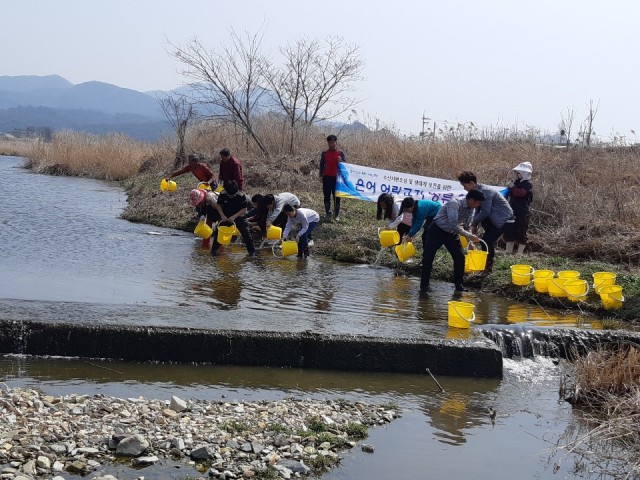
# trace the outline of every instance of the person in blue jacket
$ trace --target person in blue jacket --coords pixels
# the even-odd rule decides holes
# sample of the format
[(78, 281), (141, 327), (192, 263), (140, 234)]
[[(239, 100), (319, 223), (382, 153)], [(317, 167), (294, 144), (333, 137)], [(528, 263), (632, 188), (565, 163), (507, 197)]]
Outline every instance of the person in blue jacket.
[(422, 236), (423, 246), (426, 240), (427, 229), (442, 206), (439, 202), (428, 200), (416, 200), (411, 197), (405, 197), (402, 202), (400, 209), (401, 213), (407, 212), (412, 214), (412, 220), (411, 227), (407, 234), (405, 235), (404, 240), (410, 242), (415, 235), (423, 228), (423, 234)]

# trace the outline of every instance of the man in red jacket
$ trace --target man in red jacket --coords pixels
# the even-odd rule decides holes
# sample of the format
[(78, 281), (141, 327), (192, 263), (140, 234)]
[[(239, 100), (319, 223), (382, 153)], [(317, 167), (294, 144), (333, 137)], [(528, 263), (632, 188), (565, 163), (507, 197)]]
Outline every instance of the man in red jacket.
[(200, 161), (201, 157), (197, 154), (190, 154), (188, 157), (188, 163), (183, 167), (169, 174), (165, 179), (168, 181), (177, 176), (190, 172), (200, 181), (208, 183), (213, 190), (218, 186), (214, 175), (205, 163)]
[(334, 207), (333, 218), (339, 222), (340, 198), (336, 196), (336, 184), (338, 173), (338, 163), (345, 161), (345, 153), (337, 149), (337, 139), (336, 135), (330, 135), (327, 137), (328, 149), (322, 152), (320, 162), (320, 176), (322, 180), (326, 220), (330, 222), (332, 218), (331, 205), (331, 199), (333, 196)]
[(240, 190), (244, 191), (244, 180), (242, 166), (240, 162), (236, 157), (232, 156), (229, 149), (225, 148), (219, 152), (221, 161), (220, 162), (219, 180), (223, 185), (230, 180), (235, 180), (237, 183)]

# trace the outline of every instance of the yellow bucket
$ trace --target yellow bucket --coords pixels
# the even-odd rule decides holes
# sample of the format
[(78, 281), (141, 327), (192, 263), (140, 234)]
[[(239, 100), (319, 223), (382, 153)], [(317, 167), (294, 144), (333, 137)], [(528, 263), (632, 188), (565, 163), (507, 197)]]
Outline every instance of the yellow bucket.
[(395, 252), (398, 258), (401, 262), (405, 262), (414, 255), (415, 255), (416, 251), (414, 246), (412, 242), (406, 242), (395, 247)]
[(160, 183), (160, 189), (163, 191), (168, 191), (172, 192), (176, 190), (177, 186), (176, 182), (171, 180), (172, 181), (167, 181), (167, 180), (163, 178)]
[(600, 294), (601, 301), (602, 305), (605, 310), (616, 310), (621, 308), (623, 304), (624, 300), (623, 291), (623, 287), (618, 285), (608, 285), (600, 288), (598, 293)]
[(400, 233), (396, 230), (379, 230), (379, 239), (381, 247), (388, 247), (396, 245), (400, 242)]
[(475, 321), (474, 304), (460, 301), (448, 301), (448, 323), (449, 327), (467, 329), (470, 327), (470, 323)]
[(459, 237), (462, 248), (465, 249), (467, 248), (469, 241), (465, 236), (461, 235)]
[(569, 279), (563, 278), (550, 278), (547, 285), (548, 292), (551, 297), (559, 297), (557, 298), (567, 297), (567, 293), (564, 286)]
[(274, 225), (271, 225), (267, 230), (266, 234), (266, 238), (269, 240), (278, 240), (281, 238), (282, 234), (282, 228)]
[(564, 287), (569, 300), (575, 302), (584, 301), (589, 291), (589, 285), (587, 281), (578, 279), (566, 280)]
[(282, 256), (285, 257), (292, 255), (296, 255), (298, 252), (298, 243), (295, 241), (283, 241), (282, 244)]
[(222, 184), (219, 184), (220, 185), (216, 188), (215, 192), (217, 193), (220, 193), (224, 188)]
[(199, 221), (194, 230), (194, 234), (204, 239), (207, 239), (211, 237), (213, 230), (206, 222), (204, 219)]
[(210, 191), (211, 190), (211, 186), (206, 182), (200, 182), (197, 187), (197, 189), (206, 190)]
[(518, 286), (525, 286), (529, 285), (531, 278), (535, 272), (535, 271), (531, 265), (519, 264), (517, 265), (511, 265), (511, 269), (512, 283)]
[(593, 280), (593, 288), (596, 293), (602, 287), (610, 285), (614, 285), (616, 280), (616, 273), (610, 272), (602, 271), (604, 272), (596, 272), (592, 274)]
[(558, 279), (559, 278), (570, 279), (578, 279), (580, 276), (580, 272), (573, 270), (567, 270), (563, 271), (559, 271), (557, 274)]
[(217, 240), (219, 244), (224, 245), (229, 245), (236, 229), (235, 225), (227, 226), (219, 225), (218, 227)]
[(488, 256), (488, 252), (481, 250), (469, 250), (465, 257), (465, 273), (478, 273), (484, 271), (486, 265), (486, 261)]
[(548, 283), (550, 279), (554, 277), (555, 273), (554, 271), (541, 269), (542, 270), (534, 270), (533, 275), (534, 288), (536, 292), (541, 293), (548, 293)]

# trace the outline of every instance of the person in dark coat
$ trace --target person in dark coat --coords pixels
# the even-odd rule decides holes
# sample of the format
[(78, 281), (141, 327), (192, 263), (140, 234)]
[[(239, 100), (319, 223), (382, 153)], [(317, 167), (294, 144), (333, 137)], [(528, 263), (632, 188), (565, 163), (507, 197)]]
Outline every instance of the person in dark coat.
[(531, 181), (532, 171), (532, 166), (530, 162), (523, 162), (511, 170), (515, 178), (506, 186), (509, 188), (507, 198), (515, 216), (515, 221), (510, 228), (505, 229), (503, 236), (506, 243), (506, 253), (512, 253), (516, 242), (518, 245), (517, 254), (523, 254), (528, 242), (527, 234), (530, 220), (530, 205), (533, 199), (533, 186)]

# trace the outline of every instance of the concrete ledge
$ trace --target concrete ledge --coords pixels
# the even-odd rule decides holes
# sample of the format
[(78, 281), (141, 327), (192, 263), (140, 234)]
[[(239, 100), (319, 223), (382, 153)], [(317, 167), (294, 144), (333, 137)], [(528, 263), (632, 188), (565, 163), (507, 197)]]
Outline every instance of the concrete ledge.
[(425, 373), (426, 368), (437, 375), (502, 378), (502, 353), (494, 343), (485, 338), (469, 341), (392, 338), (276, 332), (188, 329), (157, 327), (140, 327), (105, 325), (101, 326), (0, 320), (0, 354), (49, 355), (108, 359), (143, 362), (147, 361), (239, 365), (381, 372)]

